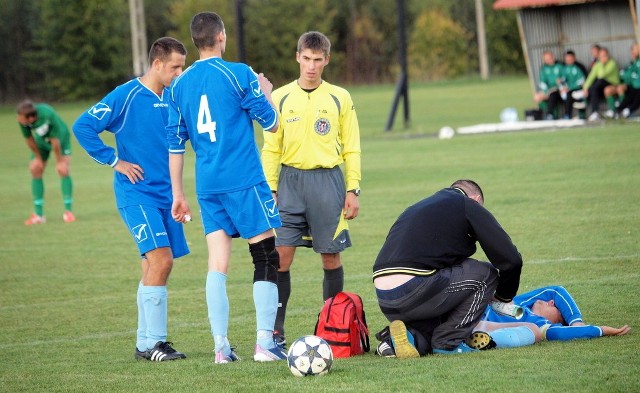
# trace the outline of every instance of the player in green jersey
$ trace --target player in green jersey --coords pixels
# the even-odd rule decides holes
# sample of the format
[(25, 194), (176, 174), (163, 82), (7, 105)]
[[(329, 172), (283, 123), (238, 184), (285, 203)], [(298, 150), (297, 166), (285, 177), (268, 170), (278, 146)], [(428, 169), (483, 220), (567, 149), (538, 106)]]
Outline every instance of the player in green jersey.
[(43, 103), (35, 104), (29, 100), (24, 100), (17, 105), (17, 120), (19, 124), (27, 145), (32, 152), (32, 158), (29, 165), (29, 169), (32, 176), (32, 191), (34, 211), (29, 218), (25, 221), (25, 225), (41, 224), (45, 222), (44, 209), (44, 189), (43, 176), (46, 165), (52, 152), (56, 158), (56, 169), (61, 179), (61, 187), (64, 206), (63, 221), (72, 222), (76, 220), (72, 211), (72, 201), (73, 183), (69, 172), (71, 155), (71, 137), (68, 127), (52, 107)]

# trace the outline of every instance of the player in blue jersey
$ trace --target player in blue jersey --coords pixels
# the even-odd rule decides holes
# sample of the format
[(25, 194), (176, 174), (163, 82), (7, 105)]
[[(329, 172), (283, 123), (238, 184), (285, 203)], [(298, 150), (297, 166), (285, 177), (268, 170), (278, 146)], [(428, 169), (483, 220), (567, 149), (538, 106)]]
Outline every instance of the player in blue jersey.
[[(483, 350), (497, 348), (512, 348), (530, 345), (544, 340), (553, 341), (567, 341), (577, 339), (587, 339), (605, 336), (619, 336), (627, 334), (631, 329), (627, 324), (619, 328), (604, 326), (588, 325), (584, 323), (582, 315), (575, 301), (565, 288), (560, 286), (546, 286), (514, 297), (512, 304), (522, 308), (522, 315), (518, 317), (506, 315), (498, 312), (489, 305), (485, 311), (480, 322), (474, 327), (473, 332), (465, 342), (470, 348)], [(395, 347), (390, 335), (389, 326), (385, 328), (375, 336), (381, 341), (377, 347), (376, 353), (384, 357), (396, 357)], [(423, 344), (425, 340), (419, 331), (410, 330), (415, 346), (420, 354), (424, 355), (428, 353), (428, 345)]]
[[(167, 340), (167, 281), (173, 265), (173, 260), (189, 253), (182, 225), (174, 220), (171, 214), (172, 200), (165, 127), (167, 122), (168, 95), (166, 89), (174, 78), (181, 74), (186, 59), (186, 50), (183, 44), (169, 36), (159, 39), (152, 44), (149, 55), (149, 68), (144, 75), (119, 86), (78, 118), (73, 126), (73, 130), (80, 144), (94, 160), (115, 170), (114, 183), (115, 198), (120, 214), (138, 247), (141, 257), (142, 278), (137, 291), (138, 323), (135, 358), (155, 361), (163, 361), (186, 358), (184, 354), (175, 350)], [(115, 134), (116, 149), (103, 143), (99, 136), (104, 130)]]
[[(575, 301), (565, 288), (560, 286), (547, 286), (513, 297), (513, 303), (523, 308), (523, 315), (519, 318), (498, 313), (490, 305), (486, 310), (482, 318), (483, 321), (503, 323), (531, 323), (541, 328), (542, 339), (564, 341), (576, 339), (583, 339), (626, 334), (630, 329), (627, 325), (617, 328), (606, 326), (586, 325), (583, 320), (582, 315)], [(482, 329), (482, 324), (475, 329)]]
[(191, 213), (183, 191), (183, 170), (185, 146), (188, 139), (196, 154), (195, 166), (196, 190), (209, 253), (206, 286), (206, 299), (214, 344), (214, 363), (228, 363), (240, 359), (228, 342), (229, 302), (226, 290), (227, 274), (231, 251), (232, 237), (248, 238), (249, 248), (254, 264), (253, 295), (256, 311), (257, 337), (254, 355), (254, 361), (270, 361), (286, 359), (286, 355), (273, 339), (273, 331), (278, 304), (277, 273), (280, 259), (275, 248), (274, 229), (281, 225), (278, 209), (266, 181), (255, 140), (252, 120), (256, 120), (265, 131), (276, 131), (278, 124), (277, 114), (271, 101), (272, 84), (261, 74), (257, 75), (248, 65), (223, 61), (226, 42), (226, 35), (223, 22), (219, 15), (211, 12), (203, 12), (194, 16), (191, 23), (191, 37), (201, 57), (171, 84), (170, 92), (169, 121), (167, 127), (170, 158), (169, 158), (174, 200), (172, 210), (176, 221), (183, 222)]

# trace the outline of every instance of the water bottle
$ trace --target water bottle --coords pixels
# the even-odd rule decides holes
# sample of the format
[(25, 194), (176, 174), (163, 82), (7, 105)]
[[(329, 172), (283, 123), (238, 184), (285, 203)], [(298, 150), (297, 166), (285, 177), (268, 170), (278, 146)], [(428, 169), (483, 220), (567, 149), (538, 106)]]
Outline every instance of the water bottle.
[(516, 319), (522, 318), (524, 311), (521, 307), (512, 303), (507, 303), (495, 300), (490, 303), (492, 308), (496, 313), (512, 317)]

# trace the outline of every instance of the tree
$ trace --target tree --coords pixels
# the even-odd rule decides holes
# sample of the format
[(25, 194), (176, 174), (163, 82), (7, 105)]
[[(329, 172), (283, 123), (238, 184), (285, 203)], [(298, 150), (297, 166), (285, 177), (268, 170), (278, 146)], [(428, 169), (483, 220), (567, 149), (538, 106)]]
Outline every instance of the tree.
[(305, 0), (245, 0), (245, 30), (247, 53), (247, 62), (258, 72), (264, 72), (276, 87), (297, 78), (299, 74), (299, 67), (295, 59), (298, 38), (303, 33), (310, 30), (316, 30), (324, 33), (332, 40), (331, 59), (331, 65), (325, 69), (327, 80), (333, 80), (340, 70), (340, 52), (335, 50), (334, 45), (337, 39), (331, 29), (331, 22), (336, 15), (336, 11), (329, 6), (330, 0), (316, 0), (312, 2)]
[(101, 96), (129, 77), (131, 70), (131, 58), (127, 3), (119, 0), (105, 0), (98, 2), (91, 0), (41, 0), (38, 26), (35, 32), (34, 47), (28, 51), (27, 65), (30, 71), (36, 73), (39, 68), (45, 74), (42, 84), (36, 87), (46, 99), (58, 99), (63, 98), (69, 100)]
[(0, 64), (0, 102), (5, 102), (9, 99), (18, 99), (27, 95), (33, 90), (29, 89), (28, 82), (35, 78), (30, 77), (24, 67), (24, 53), (28, 48), (32, 38), (32, 33), (36, 24), (37, 10), (33, 0), (27, 1), (0, 0), (0, 37), (5, 37), (0, 48), (0, 58), (4, 59)]
[(457, 77), (465, 74), (468, 64), (468, 57), (466, 53), (466, 43), (469, 39), (470, 34), (461, 26), (452, 20), (442, 12), (438, 10), (426, 10), (418, 17), (410, 37), (409, 50), (409, 73), (412, 79), (425, 80), (437, 80)]

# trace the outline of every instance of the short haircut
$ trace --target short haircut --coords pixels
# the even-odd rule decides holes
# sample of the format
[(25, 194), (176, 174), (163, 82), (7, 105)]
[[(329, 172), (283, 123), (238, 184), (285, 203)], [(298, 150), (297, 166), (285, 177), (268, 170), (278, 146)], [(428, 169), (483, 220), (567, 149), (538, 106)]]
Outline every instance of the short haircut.
[(36, 110), (34, 103), (29, 99), (25, 99), (19, 103), (18, 104), (16, 108), (17, 113), (22, 115), (35, 112)]
[(575, 52), (571, 50), (567, 50), (565, 53), (565, 55), (570, 55), (575, 57)]
[(309, 49), (315, 52), (322, 51), (325, 56), (327, 56), (330, 54), (330, 50), (331, 44), (329, 39), (324, 34), (317, 31), (310, 31), (305, 33), (299, 38), (297, 48), (297, 52), (301, 52), (305, 49)]
[(479, 195), (484, 202), (484, 197), (483, 192), (481, 188), (475, 181), (467, 179), (461, 179), (456, 181), (449, 187), (453, 188), (457, 188), (456, 187), (461, 189), (470, 197), (477, 195)]
[(149, 53), (149, 57), (148, 61), (150, 66), (157, 58), (162, 62), (168, 61), (171, 55), (171, 54), (175, 52), (186, 56), (187, 51), (184, 45), (179, 41), (171, 37), (163, 37), (156, 40), (151, 46)]
[(218, 34), (224, 31), (224, 24), (221, 17), (217, 14), (213, 12), (202, 12), (195, 15), (192, 19), (190, 28), (192, 40), (198, 49), (211, 48), (215, 47)]

